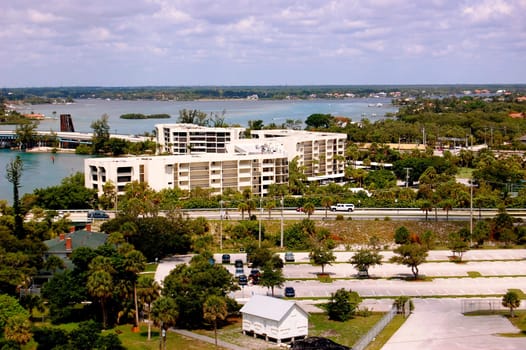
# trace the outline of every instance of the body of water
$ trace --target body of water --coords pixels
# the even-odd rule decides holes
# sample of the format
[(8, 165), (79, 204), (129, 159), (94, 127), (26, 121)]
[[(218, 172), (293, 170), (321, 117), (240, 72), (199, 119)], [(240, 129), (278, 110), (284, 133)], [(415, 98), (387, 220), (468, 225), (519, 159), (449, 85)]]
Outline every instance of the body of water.
[[(156, 123), (176, 123), (181, 109), (196, 109), (208, 113), (221, 113), (225, 110), (225, 119), (228, 124), (238, 124), (246, 127), (249, 120), (263, 120), (264, 124), (274, 123), (279, 124), (291, 119), (304, 121), (310, 114), (319, 113), (348, 117), (357, 122), (365, 118), (373, 122), (383, 118), (387, 112), (396, 113), (398, 109), (390, 104), (390, 99), (365, 99), (281, 101), (251, 101), (247, 100), (205, 101), (127, 101), (94, 99), (78, 100), (72, 104), (49, 104), (25, 106), (18, 110), (23, 113), (41, 113), (50, 118), (40, 122), (38, 129), (60, 131), (59, 114), (71, 114), (76, 131), (91, 132), (90, 124), (104, 114), (108, 114), (111, 133), (128, 134), (139, 134), (152, 131)], [(83, 160), (89, 156), (66, 154), (29, 153), (4, 150), (0, 150), (0, 198), (12, 202), (12, 185), (7, 181), (5, 169), (8, 163), (18, 155), (22, 157), (24, 169), (20, 194), (31, 193), (34, 189), (47, 187), (59, 184), (62, 179), (79, 171), (84, 172)], [(171, 115), (170, 119), (125, 120), (118, 117), (127, 113), (157, 114), (164, 113)], [(13, 130), (15, 126), (0, 125), (1, 130)]]
[[(71, 104), (49, 104), (25, 106), (18, 111), (25, 113), (33, 112), (43, 114), (47, 117), (57, 119), (48, 119), (41, 121), (38, 128), (42, 130), (48, 130), (59, 131), (60, 125), (58, 118), (60, 114), (71, 114), (76, 131), (85, 132), (93, 131), (90, 127), (92, 121), (99, 119), (104, 114), (108, 114), (111, 133), (130, 134), (137, 134), (153, 131), (155, 123), (176, 123), (181, 109), (191, 110), (195, 109), (208, 113), (221, 113), (225, 110), (225, 119), (228, 124), (238, 124), (242, 126), (247, 126), (249, 120), (263, 120), (264, 124), (269, 124), (273, 122), (279, 125), (289, 119), (304, 121), (310, 114), (319, 113), (348, 117), (355, 121), (367, 118), (373, 122), (384, 117), (387, 112), (394, 113), (399, 109), (392, 106), (389, 99), (362, 99), (324, 100), (301, 100), (297, 101), (277, 100), (251, 100), (169, 101), (128, 101), (93, 99), (79, 100)], [(120, 116), (129, 113), (156, 114), (165, 113), (171, 115), (171, 119), (155, 119), (133, 120), (120, 119)]]

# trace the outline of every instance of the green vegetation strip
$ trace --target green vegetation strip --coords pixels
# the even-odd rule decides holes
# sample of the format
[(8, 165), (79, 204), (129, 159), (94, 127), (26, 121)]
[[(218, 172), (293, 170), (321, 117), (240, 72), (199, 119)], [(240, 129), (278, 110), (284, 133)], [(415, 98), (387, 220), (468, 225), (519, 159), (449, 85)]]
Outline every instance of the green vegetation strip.
[(394, 334), (404, 323), (406, 319), (403, 315), (396, 315), (391, 321), (374, 339), (366, 348), (366, 350), (380, 350)]
[(526, 300), (526, 294), (520, 289), (508, 289), (509, 292), (515, 292), (521, 300)]
[(482, 277), (481, 273), (477, 271), (469, 271), (467, 272), (468, 276), (469, 277), (474, 278), (478, 277)]

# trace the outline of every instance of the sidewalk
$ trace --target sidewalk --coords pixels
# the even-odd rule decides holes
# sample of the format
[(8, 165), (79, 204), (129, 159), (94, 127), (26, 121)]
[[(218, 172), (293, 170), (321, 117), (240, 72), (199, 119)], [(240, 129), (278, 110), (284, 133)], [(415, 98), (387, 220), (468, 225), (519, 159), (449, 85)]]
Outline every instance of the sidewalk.
[[(215, 344), (215, 339), (210, 337), (198, 334), (187, 330), (179, 329), (170, 329), (170, 332), (171, 331), (184, 336), (195, 339), (205, 342), (213, 344)], [(225, 349), (238, 350), (246, 350), (245, 348), (229, 343), (223, 341), (219, 339), (218, 340), (218, 346), (219, 346)]]

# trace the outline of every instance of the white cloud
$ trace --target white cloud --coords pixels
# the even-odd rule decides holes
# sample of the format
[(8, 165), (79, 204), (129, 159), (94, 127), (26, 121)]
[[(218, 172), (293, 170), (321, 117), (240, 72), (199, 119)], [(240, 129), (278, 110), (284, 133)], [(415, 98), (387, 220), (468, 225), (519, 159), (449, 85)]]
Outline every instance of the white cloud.
[(483, 0), (485, 1), (480, 1), (470, 6), (463, 7), (463, 14), (470, 20), (474, 22), (482, 22), (486, 21), (490, 19), (497, 18), (501, 16), (508, 16), (512, 14), (513, 8), (508, 2), (501, 0)]

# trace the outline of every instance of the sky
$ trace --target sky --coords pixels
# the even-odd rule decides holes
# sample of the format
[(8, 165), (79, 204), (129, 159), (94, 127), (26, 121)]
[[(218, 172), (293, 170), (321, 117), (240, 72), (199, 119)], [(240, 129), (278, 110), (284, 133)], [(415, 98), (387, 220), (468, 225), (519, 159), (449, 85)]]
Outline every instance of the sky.
[(233, 85), (319, 85), (334, 84), (351, 85), (374, 84), (447, 84), (526, 83), (526, 0), (239, 0), (2, 0), (0, 19), (0, 87), (69, 86), (174, 86)]

